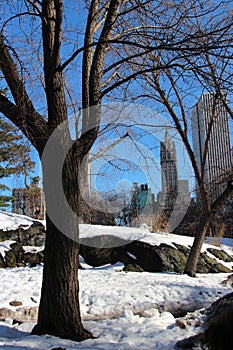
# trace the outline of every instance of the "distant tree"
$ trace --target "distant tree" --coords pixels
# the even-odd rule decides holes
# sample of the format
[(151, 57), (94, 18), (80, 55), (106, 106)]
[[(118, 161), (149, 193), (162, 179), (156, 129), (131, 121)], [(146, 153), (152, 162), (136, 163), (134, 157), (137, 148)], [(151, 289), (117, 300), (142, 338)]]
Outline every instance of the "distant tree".
[(11, 190), (8, 186), (3, 183), (4, 179), (12, 175), (20, 176), (21, 175), (26, 176), (32, 171), (34, 167), (34, 163), (30, 157), (30, 148), (28, 143), (19, 132), (17, 128), (5, 120), (0, 116), (0, 182), (1, 180), (0, 187), (1, 194), (0, 197), (0, 208), (4, 209), (10, 206), (10, 202), (12, 197), (8, 195), (4, 195), (4, 191)]
[(20, 188), (21, 194), (19, 196), (16, 190), (16, 195), (14, 198), (14, 192), (13, 195), (13, 202), (14, 200), (16, 204), (17, 202), (17, 206), (21, 211), (19, 212), (24, 215), (28, 215), (36, 219), (43, 218), (44, 215), (43, 210), (41, 213), (42, 205), (42, 198), (43, 196), (41, 187), (39, 187), (40, 178), (39, 176), (31, 177), (30, 175), (30, 183), (28, 183), (28, 177), (26, 177), (25, 182), (25, 188)]
[(128, 226), (130, 222), (130, 207), (131, 209), (130, 200), (130, 194), (127, 190), (123, 189), (120, 189), (120, 192), (116, 193), (114, 190), (112, 193), (108, 193), (104, 195), (106, 202), (108, 202), (110, 206), (110, 207), (114, 208), (113, 216), (115, 221), (116, 225), (121, 226)]
[(31, 177), (31, 182), (29, 186), (27, 186), (26, 193), (31, 205), (31, 212), (33, 213), (33, 217), (38, 218), (38, 216), (40, 212), (41, 192), (41, 188), (39, 187), (39, 183), (40, 179), (37, 175), (36, 177)]

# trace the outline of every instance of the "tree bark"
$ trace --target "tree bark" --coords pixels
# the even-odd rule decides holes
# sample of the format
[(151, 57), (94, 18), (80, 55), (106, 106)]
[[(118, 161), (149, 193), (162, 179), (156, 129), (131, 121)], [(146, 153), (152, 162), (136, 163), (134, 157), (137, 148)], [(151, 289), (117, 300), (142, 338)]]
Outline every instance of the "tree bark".
[(203, 213), (199, 224), (197, 228), (197, 230), (192, 247), (191, 248), (190, 253), (187, 260), (184, 273), (192, 277), (195, 277), (196, 273), (197, 265), (201, 250), (206, 234), (207, 230), (208, 229), (211, 216), (211, 212), (206, 212), (208, 213)]
[(81, 320), (79, 308), (79, 294), (78, 271), (78, 251), (79, 247), (78, 243), (62, 234), (50, 220), (47, 216), (47, 230), (45, 246), (45, 258), (41, 296), (38, 319), (38, 322), (31, 333), (38, 335), (48, 334), (77, 341), (81, 341), (92, 336), (91, 333), (84, 329)]
[(75, 216), (67, 216), (66, 207), (60, 196), (58, 183), (62, 180), (62, 184), (67, 201), (74, 215), (79, 213), (80, 202), (79, 183), (78, 173), (79, 169), (79, 161), (77, 160), (75, 147), (70, 149), (64, 163), (62, 176), (59, 180), (59, 174), (56, 174), (57, 170), (53, 165), (49, 170), (47, 164), (41, 163), (45, 165), (44, 174), (44, 187), (46, 202), (48, 206), (56, 207), (59, 216), (66, 227), (66, 232), (70, 233), (66, 236), (59, 226), (59, 222), (49, 217), (50, 211), (49, 207), (47, 208), (46, 225), (45, 258), (41, 296), (37, 325), (33, 329), (32, 333), (37, 335), (48, 334), (74, 340), (79, 341), (92, 337), (91, 333), (84, 329), (81, 321), (79, 301), (79, 290), (78, 273), (79, 237), (78, 218)]
[(201, 250), (209, 224), (211, 219), (216, 213), (224, 204), (227, 199), (231, 194), (233, 190), (231, 186), (231, 182), (229, 180), (228, 185), (221, 195), (219, 196), (211, 206), (210, 209), (205, 208), (203, 211), (199, 225), (198, 225), (194, 241), (190, 251), (189, 257), (188, 257), (184, 273), (185, 273), (192, 277), (195, 277), (196, 273), (197, 265)]

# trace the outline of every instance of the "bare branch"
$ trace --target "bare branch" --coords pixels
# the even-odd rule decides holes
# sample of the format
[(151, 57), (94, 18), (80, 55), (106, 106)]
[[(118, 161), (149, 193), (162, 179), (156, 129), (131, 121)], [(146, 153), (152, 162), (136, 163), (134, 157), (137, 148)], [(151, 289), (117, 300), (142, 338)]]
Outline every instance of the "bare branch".
[(90, 163), (96, 160), (97, 159), (101, 158), (105, 153), (113, 148), (120, 143), (127, 137), (129, 136), (127, 132), (125, 135), (119, 138), (119, 139), (112, 143), (108, 146), (103, 149), (95, 155), (90, 158), (89, 161)]
[(42, 117), (36, 112), (29, 114), (22, 115), (22, 111), (21, 108), (9, 101), (4, 95), (0, 93), (0, 112), (4, 115), (16, 125), (24, 134), (30, 141), (39, 152), (41, 155), (47, 139), (49, 135), (47, 133), (48, 131), (46, 123)]

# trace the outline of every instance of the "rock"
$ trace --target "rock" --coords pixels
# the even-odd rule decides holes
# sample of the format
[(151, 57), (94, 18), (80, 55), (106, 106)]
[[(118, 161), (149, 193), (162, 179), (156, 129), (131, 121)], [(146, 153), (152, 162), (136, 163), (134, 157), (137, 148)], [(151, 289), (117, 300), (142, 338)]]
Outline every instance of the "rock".
[(207, 309), (203, 311), (204, 315), (204, 323), (200, 326), (204, 327), (204, 332), (198, 334), (182, 340), (177, 342), (176, 348), (181, 349), (192, 349), (196, 346), (207, 349), (213, 349), (227, 350), (231, 348), (231, 344), (233, 344), (233, 335), (232, 331), (233, 315), (233, 292), (220, 298), (216, 301)]
[(144, 272), (144, 271), (139, 265), (135, 264), (126, 264), (124, 268), (123, 267), (123, 271), (128, 272)]
[(2, 308), (0, 308), (0, 321), (3, 321), (8, 318), (12, 318), (13, 320), (15, 313), (14, 311), (4, 307)]
[(211, 317), (209, 321), (206, 326), (205, 332), (203, 334), (204, 338), (201, 344), (207, 346), (208, 349), (216, 349), (227, 350), (232, 348), (233, 340), (232, 323), (233, 325), (233, 305), (231, 304), (226, 308), (219, 314)]
[(25, 226), (21, 225), (18, 229), (14, 230), (7, 230), (9, 231), (0, 230), (0, 241), (11, 240), (13, 240), (22, 244), (22, 245), (29, 246), (43, 246), (45, 241), (45, 229), (42, 223), (38, 221), (35, 220), (32, 225), (28, 228), (25, 229)]
[(124, 248), (128, 241), (109, 235), (104, 236), (100, 236), (91, 238), (82, 239), (82, 244), (80, 244), (80, 248), (79, 253), (83, 258), (86, 263), (94, 267), (102, 266), (108, 264), (114, 264), (118, 262), (121, 262), (125, 264), (133, 263), (136, 261), (128, 255)]
[(9, 250), (5, 252), (5, 261), (6, 267), (14, 268), (17, 267), (17, 262), (15, 254), (12, 250)]
[(17, 265), (22, 263), (22, 259), (24, 252), (23, 248), (21, 243), (16, 242), (11, 244), (10, 243), (10, 247), (12, 251), (13, 251), (16, 258)]
[(187, 247), (183, 245), (173, 242), (172, 243), (173, 245), (187, 257), (188, 257), (189, 253), (190, 253), (190, 249)]
[(231, 275), (233, 274), (229, 275), (227, 279), (221, 282), (222, 285), (229, 287), (233, 287), (233, 275)]
[(3, 257), (2, 256), (2, 260), (0, 263), (1, 265), (2, 263), (3, 267), (11, 267), (9, 268), (22, 267), (26, 265), (23, 262), (23, 257), (24, 251), (21, 243), (16, 242), (16, 243), (9, 244), (11, 249), (5, 252), (5, 262)]
[(232, 262), (233, 260), (232, 256), (229, 255), (229, 254), (222, 250), (214, 248), (207, 248), (207, 251), (212, 254), (217, 258), (225, 262)]
[(203, 333), (200, 333), (198, 334), (185, 339), (178, 341), (175, 346), (175, 349), (196, 349), (194, 348), (200, 349), (199, 345), (203, 343), (204, 339), (204, 337)]
[[(195, 328), (202, 327), (206, 319), (206, 315), (204, 314), (203, 309), (200, 310), (194, 309), (193, 313), (190, 309), (183, 317), (180, 317), (176, 318), (176, 325), (182, 329), (187, 329), (185, 328), (191, 327)], [(200, 305), (199, 306), (200, 308)]]
[[(137, 241), (133, 241), (129, 242), (125, 240), (114, 241), (113, 236), (100, 236), (89, 239), (85, 239), (85, 246), (82, 242), (80, 246), (80, 254), (88, 264), (95, 267), (107, 264), (114, 264), (118, 262), (122, 262), (126, 265), (131, 264), (139, 265), (144, 271), (151, 272), (172, 272), (183, 273), (190, 250), (189, 248), (180, 244), (174, 244), (175, 247), (165, 244), (161, 244), (158, 246), (153, 246), (148, 243)], [(212, 258), (206, 253), (201, 253), (198, 261), (197, 270), (198, 273), (216, 273), (221, 272), (228, 273), (232, 271), (223, 265), (218, 263), (216, 259)]]
[(12, 306), (18, 307), (16, 306), (21, 306), (22, 304), (22, 302), (20, 301), (15, 300), (8, 303)]
[(23, 254), (23, 260), (25, 263), (30, 265), (30, 267), (34, 267), (38, 264), (41, 264), (43, 260), (43, 256), (44, 257), (42, 252), (35, 253), (31, 252), (28, 252)]
[(0, 268), (5, 268), (6, 267), (4, 259), (1, 253), (0, 254)]
[(208, 256), (206, 252), (202, 253), (201, 253), (198, 261), (197, 268), (197, 272), (200, 273), (230, 273), (231, 271), (232, 270), (228, 268), (222, 264), (218, 262), (217, 261), (217, 260), (209, 256)]
[(25, 265), (22, 261), (22, 263), (17, 263), (17, 267), (25, 267)]
[(118, 260), (115, 253), (113, 249), (104, 248), (100, 249), (83, 245), (82, 246), (81, 244), (79, 253), (82, 256), (86, 263), (94, 267), (97, 267), (102, 266), (108, 264), (115, 264)]
[(232, 292), (220, 298), (213, 303), (212, 303), (210, 307), (206, 309), (207, 320), (210, 320), (215, 317), (225, 312), (225, 310), (229, 308), (231, 306), (233, 306), (233, 292)]
[(160, 257), (162, 261), (162, 271), (166, 271), (173, 272), (183, 273), (186, 263), (187, 258), (185, 254), (181, 251), (180, 250), (165, 244), (160, 244), (160, 246), (155, 248), (157, 253)]
[[(215, 259), (211, 257), (205, 252), (200, 254), (198, 261), (197, 268), (197, 273), (227, 273), (231, 272), (231, 270), (222, 264), (220, 263)], [(186, 256), (186, 259), (188, 257), (190, 250), (189, 248), (180, 244), (174, 243), (173, 243), (178, 249), (180, 251)]]
[(134, 260), (134, 263), (138, 264), (144, 271), (151, 272), (161, 272), (162, 270), (162, 260), (158, 254), (157, 253), (155, 247), (147, 243), (138, 241), (132, 241), (124, 248), (126, 251), (136, 257), (136, 260)]

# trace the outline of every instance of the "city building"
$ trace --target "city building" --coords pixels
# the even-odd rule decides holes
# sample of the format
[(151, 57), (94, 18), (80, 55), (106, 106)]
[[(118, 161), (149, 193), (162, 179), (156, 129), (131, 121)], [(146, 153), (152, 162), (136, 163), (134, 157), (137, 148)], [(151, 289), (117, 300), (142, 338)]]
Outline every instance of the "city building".
[(178, 195), (179, 200), (183, 200), (181, 201), (185, 203), (188, 202), (189, 204), (190, 200), (189, 184), (188, 180), (186, 180), (182, 179), (184, 180), (179, 180), (177, 181)]
[[(226, 171), (228, 169), (232, 166), (232, 155), (230, 141), (230, 137), (228, 115), (221, 99), (216, 99), (212, 93), (203, 93), (194, 107), (192, 111), (192, 131), (193, 149), (199, 168), (200, 169), (204, 168), (204, 177), (206, 185), (210, 195), (210, 201), (214, 201), (219, 195), (225, 187), (225, 184), (219, 180)], [(197, 193), (197, 200), (198, 198), (198, 191)]]
[(46, 211), (45, 210), (45, 199), (43, 190), (39, 187), (37, 187), (32, 189), (28, 188), (14, 188), (12, 191), (12, 212), (17, 214), (26, 215), (33, 218), (38, 219), (44, 220)]
[(134, 182), (133, 185), (131, 192), (131, 207), (134, 225), (136, 224), (145, 223), (149, 225), (152, 225), (154, 221), (155, 213), (155, 197), (153, 193), (151, 192), (151, 188), (148, 187), (148, 184), (142, 184), (139, 186), (137, 182)]
[(175, 143), (171, 141), (168, 131), (168, 129), (166, 129), (164, 142), (160, 142), (160, 159), (161, 169), (162, 187), (162, 191), (158, 193), (157, 199), (160, 205), (164, 207), (168, 210), (172, 210), (176, 201), (178, 193), (178, 182), (177, 163), (176, 150)]

